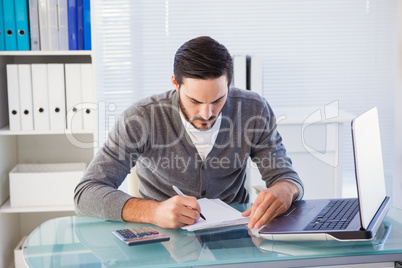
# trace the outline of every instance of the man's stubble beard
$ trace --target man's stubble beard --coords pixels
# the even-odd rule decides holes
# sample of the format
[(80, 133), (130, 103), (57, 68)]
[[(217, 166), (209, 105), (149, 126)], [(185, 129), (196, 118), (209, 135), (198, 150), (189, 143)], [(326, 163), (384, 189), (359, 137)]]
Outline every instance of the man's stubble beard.
[[(182, 113), (186, 121), (190, 123), (192, 126), (198, 130), (202, 131), (206, 131), (212, 128), (216, 121), (216, 116), (211, 116), (209, 119), (205, 120), (205, 119), (201, 117), (197, 117), (197, 116), (191, 119), (186, 109), (182, 103), (180, 95), (180, 92), (178, 92), (179, 104), (179, 109)], [(207, 122), (215, 121), (207, 128), (201, 128), (197, 127), (193, 122), (196, 120), (199, 120), (203, 122)], [(218, 114), (220, 114), (222, 110), (224, 108), (222, 107), (221, 111), (220, 110)]]

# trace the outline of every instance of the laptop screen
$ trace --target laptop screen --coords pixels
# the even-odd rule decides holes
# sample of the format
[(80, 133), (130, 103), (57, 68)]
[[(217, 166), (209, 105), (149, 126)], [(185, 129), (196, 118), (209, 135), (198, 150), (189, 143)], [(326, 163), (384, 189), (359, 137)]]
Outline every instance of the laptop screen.
[(352, 130), (354, 153), (356, 176), (361, 216), (362, 227), (366, 229), (384, 200), (386, 196), (385, 182), (384, 175), (381, 144), (380, 131), (377, 108), (375, 107), (358, 117), (352, 121)]

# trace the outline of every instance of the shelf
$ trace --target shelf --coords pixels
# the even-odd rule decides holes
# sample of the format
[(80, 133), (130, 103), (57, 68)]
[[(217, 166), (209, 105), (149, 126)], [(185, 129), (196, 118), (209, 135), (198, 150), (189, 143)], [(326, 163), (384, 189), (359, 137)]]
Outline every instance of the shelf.
[[(8, 125), (4, 126), (5, 127), (0, 128), (0, 136), (13, 135), (58, 135), (71, 134), (69, 131), (65, 130), (42, 130), (16, 131), (12, 131), (10, 130)], [(72, 132), (73, 135), (80, 134), (92, 134), (95, 132), (92, 130), (80, 130), (73, 133)]]
[(92, 51), (86, 50), (72, 50), (70, 51), (0, 51), (0, 56), (64, 56), (62, 55), (69, 56), (92, 56)]
[(70, 211), (74, 211), (74, 207), (73, 205), (67, 206), (56, 206), (36, 207), (11, 207), (10, 204), (10, 199), (8, 199), (0, 208), (0, 213), (26, 213), (33, 212), (31, 213), (40, 212), (53, 212)]

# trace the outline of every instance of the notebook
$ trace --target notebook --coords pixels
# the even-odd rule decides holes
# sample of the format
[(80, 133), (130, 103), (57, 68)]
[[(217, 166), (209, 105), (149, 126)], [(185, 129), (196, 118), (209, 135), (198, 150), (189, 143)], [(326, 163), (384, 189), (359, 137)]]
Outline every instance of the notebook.
[[(351, 125), (357, 189), (358, 197), (349, 199), (331, 199), (303, 200), (294, 202), (287, 212), (273, 220), (262, 228), (259, 233), (264, 239), (283, 241), (312, 240), (335, 240), (346, 241), (371, 240), (377, 232), (390, 207), (390, 197), (386, 196), (379, 123), (378, 116), (378, 111), (375, 107), (352, 120)], [(328, 215), (331, 209), (327, 205), (340, 205), (334, 209), (336, 215)], [(352, 215), (348, 220), (348, 213)]]
[(230, 226), (244, 224), (248, 223), (248, 217), (242, 217), (241, 212), (235, 209), (221, 200), (219, 199), (211, 199), (203, 198), (198, 200), (202, 212), (206, 219), (205, 221), (201, 218), (191, 225), (187, 225), (180, 228), (190, 231), (196, 231), (214, 228)]

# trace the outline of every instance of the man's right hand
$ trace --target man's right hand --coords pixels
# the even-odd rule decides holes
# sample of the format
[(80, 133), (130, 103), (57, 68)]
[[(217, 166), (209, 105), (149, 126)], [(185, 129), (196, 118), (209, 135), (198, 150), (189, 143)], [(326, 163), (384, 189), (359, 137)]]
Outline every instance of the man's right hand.
[(145, 223), (151, 223), (163, 228), (177, 228), (193, 223), (200, 218), (200, 207), (195, 197), (177, 195), (162, 202), (158, 202), (154, 201), (135, 198), (128, 200), (123, 209), (122, 217), (125, 221)]
[(164, 228), (178, 228), (187, 225), (192, 224), (200, 218), (200, 207), (195, 197), (193, 197), (176, 195), (176, 196), (162, 202), (160, 202), (155, 211), (154, 216), (154, 224)]

